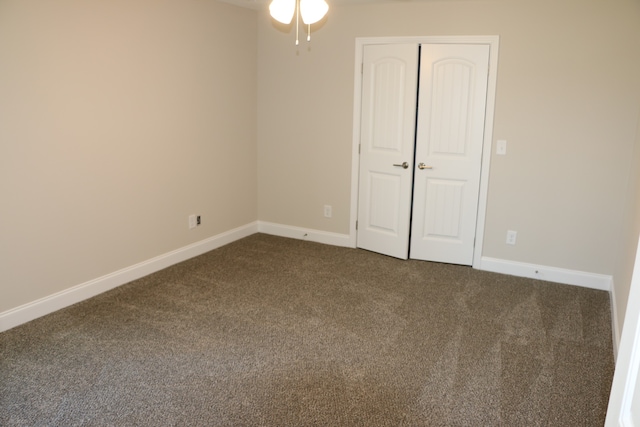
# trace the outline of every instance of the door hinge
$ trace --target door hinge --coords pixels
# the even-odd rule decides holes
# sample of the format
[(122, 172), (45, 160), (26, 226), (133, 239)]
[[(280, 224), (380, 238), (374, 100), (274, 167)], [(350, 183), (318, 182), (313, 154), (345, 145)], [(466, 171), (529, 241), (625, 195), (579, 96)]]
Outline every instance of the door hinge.
[(361, 144), (359, 144), (358, 149), (358, 154), (361, 154)]
[(358, 222), (357, 220), (355, 226), (356, 230), (358, 230)]
[(364, 63), (362, 61), (361, 66), (361, 76), (363, 73)]

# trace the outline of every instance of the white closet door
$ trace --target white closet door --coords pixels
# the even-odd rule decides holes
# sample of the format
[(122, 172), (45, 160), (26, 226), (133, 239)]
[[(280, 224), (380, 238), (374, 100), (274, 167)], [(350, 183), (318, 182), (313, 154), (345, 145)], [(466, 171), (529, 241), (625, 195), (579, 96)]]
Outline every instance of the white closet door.
[(418, 44), (390, 44), (386, 45), (367, 45), (364, 49), (362, 88), (361, 128), (357, 247), (403, 259), (408, 257), (414, 153), (416, 93), (418, 68)]
[(467, 265), (472, 265), (478, 204), (489, 62), (489, 45), (429, 44), (422, 47), (420, 66), (420, 80), (414, 188), (410, 254), (410, 258)]

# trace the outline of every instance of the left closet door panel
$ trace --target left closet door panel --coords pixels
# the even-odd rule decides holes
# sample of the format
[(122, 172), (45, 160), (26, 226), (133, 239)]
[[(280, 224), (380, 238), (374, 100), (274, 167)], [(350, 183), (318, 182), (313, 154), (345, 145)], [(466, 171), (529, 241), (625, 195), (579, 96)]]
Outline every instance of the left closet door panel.
[(418, 44), (390, 44), (386, 45), (368, 45), (364, 47), (363, 58), (361, 125), (357, 247), (403, 259), (408, 259), (413, 180), (415, 139), (415, 130), (419, 49)]

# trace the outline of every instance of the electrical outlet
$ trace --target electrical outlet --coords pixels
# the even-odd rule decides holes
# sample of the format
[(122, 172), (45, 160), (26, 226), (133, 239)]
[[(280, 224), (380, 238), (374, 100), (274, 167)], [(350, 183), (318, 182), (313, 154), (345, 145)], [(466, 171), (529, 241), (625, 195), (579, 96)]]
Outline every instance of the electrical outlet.
[(506, 240), (506, 244), (513, 245), (517, 244), (516, 243), (517, 235), (517, 231), (508, 230), (507, 233)]
[(196, 215), (191, 214), (193, 215), (189, 215), (188, 220), (188, 225), (189, 229), (191, 229), (195, 228), (198, 224), (196, 216)]
[(329, 218), (333, 217), (332, 216), (332, 206), (330, 205), (324, 205), (324, 217)]
[(199, 214), (196, 218), (196, 224), (197, 226), (201, 225), (201, 217)]
[(505, 140), (497, 140), (496, 153), (496, 154), (501, 155), (506, 155), (507, 153), (507, 141)]

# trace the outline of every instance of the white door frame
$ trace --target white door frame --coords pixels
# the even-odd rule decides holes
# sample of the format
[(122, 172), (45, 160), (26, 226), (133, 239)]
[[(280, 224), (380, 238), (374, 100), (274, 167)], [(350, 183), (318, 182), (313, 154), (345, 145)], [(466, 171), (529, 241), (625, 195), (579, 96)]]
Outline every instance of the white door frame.
[(358, 216), (359, 167), (360, 159), (359, 155), (362, 79), (361, 67), (363, 54), (363, 46), (371, 44), (392, 44), (397, 43), (436, 44), (485, 44), (490, 46), (489, 69), (483, 146), (477, 221), (476, 226), (476, 240), (473, 259), (473, 268), (480, 268), (481, 263), (487, 200), (490, 163), (493, 143), (493, 127), (498, 60), (499, 36), (425, 36), (423, 37), (378, 37), (356, 38), (354, 76), (354, 99), (351, 189), (350, 224), (349, 238), (351, 247), (356, 247), (357, 239), (356, 223)]
[(620, 426), (629, 427), (640, 426), (640, 412), (640, 241), (637, 248), (629, 295), (618, 352), (605, 423), (605, 427), (616, 427)]

